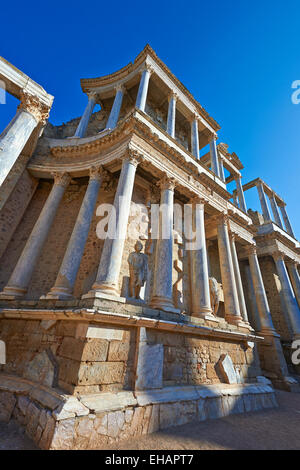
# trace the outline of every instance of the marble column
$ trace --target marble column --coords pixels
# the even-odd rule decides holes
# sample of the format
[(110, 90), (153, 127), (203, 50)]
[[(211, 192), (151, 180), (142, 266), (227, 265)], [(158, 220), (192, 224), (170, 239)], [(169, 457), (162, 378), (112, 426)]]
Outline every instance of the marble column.
[(262, 182), (259, 182), (256, 184), (259, 197), (262, 211), (264, 220), (265, 222), (269, 222), (271, 221), (271, 217), (264, 190)]
[(87, 129), (87, 127), (95, 105), (96, 95), (95, 93), (92, 93), (88, 95), (88, 102), (84, 112), (82, 116), (75, 132), (74, 137), (78, 137), (80, 138), (84, 137)]
[(223, 182), (225, 182), (225, 175), (224, 171), (223, 158), (220, 157), (219, 160), (219, 166), (220, 176)]
[(235, 206), (239, 208), (239, 204), (237, 194), (236, 192), (233, 192), (233, 202)]
[(241, 276), (239, 263), (237, 253), (235, 241), (235, 236), (232, 232), (230, 235), (231, 250), (234, 270), (237, 290), (238, 296), (239, 301), (240, 311), (242, 318), (245, 323), (249, 323), (244, 293)]
[(176, 109), (177, 95), (174, 93), (170, 93), (169, 98), (168, 114), (167, 121), (167, 132), (171, 137), (175, 138), (175, 129), (176, 113)]
[(192, 315), (198, 317), (209, 319), (215, 319), (212, 312), (210, 297), (208, 260), (206, 243), (204, 215), (205, 201), (201, 199), (194, 199), (190, 202), (193, 204), (193, 232), (196, 233), (196, 239), (191, 242), (191, 247), (194, 248), (188, 251), (190, 259), (190, 277), (192, 301)]
[(191, 122), (191, 153), (197, 158), (195, 159), (200, 159), (199, 142), (198, 123), (198, 119), (194, 116)]
[(150, 305), (154, 308), (170, 311), (174, 311), (173, 298), (172, 272), (173, 268), (173, 216), (174, 194), (175, 183), (173, 179), (166, 176), (159, 183), (161, 190), (160, 208), (159, 217), (159, 233), (156, 242), (154, 269), (154, 275), (152, 295)]
[(215, 175), (220, 178), (219, 163), (219, 161), (217, 147), (216, 141), (218, 137), (215, 135), (214, 135), (210, 143), (210, 148), (211, 164), (211, 168)]
[(298, 304), (299, 308), (300, 306), (300, 278), (298, 268), (298, 263), (295, 261), (291, 261), (287, 263), (286, 264), (287, 268), (290, 276), (290, 278), (293, 288)]
[(135, 152), (129, 150), (123, 159), (121, 172), (114, 200), (113, 209), (108, 222), (110, 226), (112, 218), (115, 218), (116, 226), (116, 232), (113, 239), (108, 237), (105, 239), (100, 262), (96, 279), (91, 291), (82, 298), (95, 297), (99, 293), (101, 298), (101, 294), (110, 294), (119, 296), (119, 277), (121, 268), (122, 258), (128, 223), (131, 201), (135, 178), (136, 169), (140, 158)]
[(260, 332), (268, 335), (272, 334), (276, 334), (274, 327), (266, 294), (259, 264), (256, 252), (256, 247), (251, 245), (248, 249), (248, 256), (251, 274), (255, 295), (257, 308), (258, 310), (260, 326)]
[(219, 256), (221, 273), (225, 307), (225, 318), (229, 323), (238, 324), (242, 319), (240, 312), (239, 302), (236, 284), (232, 257), (229, 238), (227, 222), (227, 216), (223, 214), (218, 222), (217, 229), (218, 240)]
[(125, 93), (125, 89), (123, 85), (118, 85), (116, 88), (116, 93), (113, 105), (106, 125), (106, 129), (114, 129), (116, 126), (118, 121), (121, 108), (124, 94)]
[(293, 237), (294, 238), (295, 238), (291, 224), (287, 213), (286, 210), (285, 206), (281, 205), (280, 208), (281, 212), (284, 222), (287, 233)]
[(73, 298), (73, 290), (80, 264), (82, 258), (92, 219), (99, 191), (103, 177), (103, 172), (102, 167), (92, 167), (90, 171), (90, 176), (88, 185), (77, 218), (76, 222), (65, 253), (55, 284), (45, 298), (65, 299)]
[(273, 253), (273, 258), (275, 262), (278, 276), (280, 280), (284, 301), (289, 318), (291, 326), (294, 339), (300, 339), (300, 310), (289, 278), (285, 264), (284, 259), (284, 254), (280, 252)]
[(14, 298), (22, 297), (27, 291), (34, 269), (48, 235), (58, 209), (60, 203), (66, 188), (69, 184), (70, 178), (67, 173), (56, 173), (52, 189), (28, 239), (15, 268), (6, 286), (0, 296), (10, 296)]
[(272, 211), (273, 213), (275, 223), (281, 228), (283, 229), (283, 227), (278, 209), (277, 203), (274, 195), (273, 195), (269, 197), (270, 202)]
[(245, 199), (244, 193), (241, 181), (241, 176), (237, 176), (235, 179), (236, 184), (236, 188), (239, 202), (239, 205), (240, 209), (247, 213), (247, 209)]
[(16, 114), (12, 120), (1, 134), (0, 137), (0, 186), (2, 185), (26, 144), (35, 128), (37, 127), (39, 123), (44, 124), (49, 114), (49, 109), (40, 103), (34, 96), (27, 93), (21, 93), (21, 101)]
[(145, 67), (142, 72), (136, 102), (136, 107), (142, 111), (144, 112), (145, 110), (146, 101), (147, 97), (148, 89), (149, 82), (152, 71), (152, 69), (149, 65), (145, 65)]

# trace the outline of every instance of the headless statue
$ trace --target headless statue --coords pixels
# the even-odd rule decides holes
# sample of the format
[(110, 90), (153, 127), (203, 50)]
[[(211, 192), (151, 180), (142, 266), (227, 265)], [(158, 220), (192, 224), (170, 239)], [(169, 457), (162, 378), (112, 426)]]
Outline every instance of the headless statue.
[(210, 296), (212, 312), (216, 317), (219, 307), (219, 296), (218, 283), (214, 277), (210, 277), (209, 280)]
[(128, 259), (130, 275), (130, 281), (129, 285), (130, 289), (130, 297), (140, 300), (140, 293), (141, 287), (143, 287), (145, 282), (147, 278), (147, 274), (148, 266), (147, 255), (141, 253), (143, 246), (141, 242), (137, 241), (135, 244), (135, 252), (130, 253)]

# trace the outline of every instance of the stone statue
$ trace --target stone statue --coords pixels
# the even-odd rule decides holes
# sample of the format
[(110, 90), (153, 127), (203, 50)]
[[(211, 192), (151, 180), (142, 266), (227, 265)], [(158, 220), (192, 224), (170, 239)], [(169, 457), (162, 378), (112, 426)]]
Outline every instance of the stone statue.
[(209, 280), (210, 296), (212, 312), (216, 317), (219, 307), (219, 295), (218, 284), (217, 280), (213, 277), (210, 277)]
[(135, 252), (130, 253), (128, 259), (130, 275), (129, 289), (130, 291), (130, 297), (140, 300), (140, 291), (144, 284), (147, 278), (148, 262), (147, 255), (141, 253), (143, 246), (141, 242), (137, 241), (135, 244)]

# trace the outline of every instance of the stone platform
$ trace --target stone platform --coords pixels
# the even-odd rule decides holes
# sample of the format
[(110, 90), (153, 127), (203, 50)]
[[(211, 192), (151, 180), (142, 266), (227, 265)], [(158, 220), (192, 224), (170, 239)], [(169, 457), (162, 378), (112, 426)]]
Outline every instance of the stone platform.
[(124, 439), (150, 433), (173, 426), (223, 417), (231, 414), (256, 411), (277, 406), (274, 390), (271, 386), (259, 383), (231, 385), (222, 384), (199, 386), (174, 386), (156, 390), (109, 392), (74, 396), (68, 395), (58, 389), (49, 388), (28, 380), (12, 375), (0, 374), (0, 420), (8, 422), (13, 418), (26, 428), (26, 433), (41, 449), (100, 449)]

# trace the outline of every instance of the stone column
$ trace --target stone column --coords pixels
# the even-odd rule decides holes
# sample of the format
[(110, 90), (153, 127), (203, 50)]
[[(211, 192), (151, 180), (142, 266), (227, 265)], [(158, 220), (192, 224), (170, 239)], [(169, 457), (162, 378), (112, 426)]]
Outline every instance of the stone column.
[(121, 108), (124, 94), (125, 93), (125, 89), (123, 85), (118, 85), (116, 88), (116, 93), (113, 105), (106, 125), (106, 129), (114, 129), (116, 126), (118, 121)]
[(39, 123), (44, 124), (49, 114), (49, 108), (40, 103), (36, 97), (27, 93), (21, 93), (21, 101), (16, 114), (12, 120), (1, 134), (0, 137), (0, 188), (19, 156), (25, 146), (33, 131), (37, 127)]
[(55, 284), (45, 298), (65, 299), (73, 298), (73, 290), (88, 235), (98, 195), (99, 189), (101, 185), (103, 177), (103, 171), (101, 167), (91, 167), (90, 174), (89, 183), (79, 211), (75, 225), (64, 256)]
[(235, 240), (235, 236), (232, 232), (230, 235), (231, 249), (234, 270), (237, 289), (238, 296), (241, 315), (245, 323), (249, 323), (244, 293), (241, 276), (240, 271), (239, 263), (236, 248)]
[(211, 168), (215, 175), (220, 178), (219, 163), (219, 161), (217, 147), (216, 141), (218, 137), (215, 135), (214, 135), (210, 143), (210, 148), (211, 164)]
[(269, 306), (264, 286), (260, 268), (256, 252), (256, 247), (251, 245), (248, 249), (248, 256), (251, 274), (255, 295), (258, 312), (259, 316), (260, 328), (260, 332), (264, 334), (276, 334), (273, 324)]
[(265, 222), (269, 222), (271, 221), (271, 217), (264, 190), (263, 185), (261, 181), (259, 181), (256, 185), (260, 201), (262, 211), (264, 220)]
[(92, 93), (88, 95), (88, 102), (84, 112), (77, 127), (74, 137), (78, 137), (81, 138), (85, 136), (86, 130), (91, 116), (95, 105), (96, 95), (95, 93)]
[(191, 146), (192, 154), (198, 159), (200, 158), (199, 145), (198, 123), (198, 120), (195, 115), (191, 121)]
[(176, 109), (177, 95), (174, 93), (170, 93), (169, 98), (168, 116), (167, 119), (167, 131), (170, 136), (174, 138), (175, 138), (175, 127), (176, 113)]
[(290, 236), (291, 235), (294, 239), (295, 238), (291, 224), (287, 213), (286, 210), (285, 206), (281, 205), (280, 208), (284, 222), (286, 230)]
[(239, 207), (239, 204), (237, 194), (236, 192), (233, 192), (233, 202), (236, 207)]
[(192, 303), (192, 315), (208, 319), (215, 319), (212, 313), (210, 298), (209, 277), (208, 261), (206, 244), (205, 229), (204, 216), (205, 200), (196, 198), (191, 201), (193, 205), (193, 232), (196, 233), (196, 239), (190, 242), (192, 249), (189, 250), (190, 262), (190, 274)]
[(231, 253), (230, 246), (227, 222), (227, 215), (222, 214), (218, 223), (217, 230), (220, 265), (225, 305), (225, 318), (229, 323), (238, 324), (242, 320), (240, 312), (238, 295), (237, 290), (234, 272), (233, 262)]
[(237, 176), (235, 179), (237, 192), (239, 201), (239, 205), (240, 209), (247, 213), (247, 209), (245, 200), (244, 193), (241, 181), (241, 176)]
[(293, 334), (293, 339), (300, 339), (300, 310), (296, 300), (290, 280), (287, 271), (284, 260), (284, 254), (278, 251), (272, 254), (275, 262), (278, 275), (281, 283), (282, 291), (287, 312), (289, 317), (292, 330)]
[(143, 69), (140, 82), (136, 101), (136, 107), (142, 111), (144, 112), (145, 110), (146, 101), (147, 97), (148, 89), (149, 82), (152, 71), (152, 69), (149, 65), (145, 65), (145, 68)]
[(290, 262), (286, 263), (290, 277), (293, 288), (298, 304), (299, 308), (300, 306), (300, 278), (298, 270), (298, 263), (295, 261)]
[(175, 184), (173, 179), (166, 176), (159, 183), (161, 190), (160, 208), (159, 217), (159, 232), (156, 244), (154, 268), (154, 275), (152, 295), (150, 305), (154, 308), (170, 311), (174, 311), (172, 285), (173, 253), (173, 215), (174, 193)]
[(70, 178), (67, 173), (56, 173), (54, 176), (54, 184), (46, 202), (30, 235), (15, 268), (6, 286), (0, 295), (2, 298), (5, 296), (12, 298), (22, 297), (27, 291), (36, 264), (48, 235), (60, 203), (66, 188), (69, 184)]
[(225, 176), (223, 162), (223, 158), (221, 157), (219, 157), (219, 166), (220, 176), (223, 182), (225, 182)]
[(99, 293), (100, 298), (102, 294), (110, 294), (119, 296), (119, 278), (125, 241), (130, 210), (131, 201), (134, 184), (136, 170), (140, 157), (134, 152), (129, 150), (123, 159), (121, 172), (114, 200), (113, 209), (110, 215), (108, 225), (115, 219), (116, 225), (116, 229), (115, 238), (106, 238), (104, 243), (97, 275), (96, 279), (91, 291), (82, 297), (84, 298), (95, 297)]
[(274, 195), (273, 195), (269, 197), (274, 218), (275, 223), (281, 228), (283, 229), (283, 227), (278, 209), (277, 203)]

